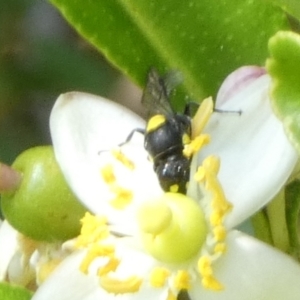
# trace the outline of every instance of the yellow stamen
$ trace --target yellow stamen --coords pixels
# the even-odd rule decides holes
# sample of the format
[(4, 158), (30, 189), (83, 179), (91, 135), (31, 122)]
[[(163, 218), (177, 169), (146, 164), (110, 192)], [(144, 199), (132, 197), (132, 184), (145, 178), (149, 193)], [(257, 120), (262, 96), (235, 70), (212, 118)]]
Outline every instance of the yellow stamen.
[(192, 120), (192, 136), (193, 138), (199, 135), (202, 131), (208, 122), (212, 114), (213, 110), (213, 101), (211, 97), (204, 99), (198, 109), (193, 119)]
[(158, 114), (150, 118), (147, 124), (146, 132), (148, 133), (155, 130), (163, 125), (166, 121), (166, 119), (164, 115)]
[(220, 255), (226, 252), (226, 244), (224, 243), (226, 236), (226, 229), (223, 223), (225, 215), (232, 209), (232, 204), (227, 201), (222, 187), (217, 177), (220, 167), (220, 160), (214, 156), (208, 156), (203, 162), (202, 166), (198, 168), (195, 178), (206, 192), (211, 195), (210, 209), (209, 222), (214, 239), (213, 252), (200, 258), (198, 262), (198, 269), (199, 273), (202, 277), (202, 283), (205, 288), (218, 291), (224, 288), (222, 284), (215, 278), (213, 274), (211, 257), (216, 254)]
[(186, 144), (183, 151), (183, 155), (189, 158), (196, 153), (201, 150), (202, 147), (206, 145), (210, 142), (210, 136), (206, 134), (201, 134), (194, 139), (188, 144)]
[(133, 199), (133, 195), (132, 191), (124, 188), (120, 186), (116, 186), (116, 185), (112, 187), (111, 188), (112, 192), (116, 194), (116, 197), (110, 201), (110, 204), (116, 209), (120, 210), (124, 209), (131, 203)]
[(200, 183), (202, 183), (205, 179), (205, 177), (206, 171), (204, 167), (200, 166), (197, 171), (194, 175), (195, 182), (196, 181)]
[(220, 211), (218, 210), (216, 210), (212, 212), (210, 216), (210, 222), (213, 227), (217, 226), (222, 224), (223, 220), (223, 218), (224, 214)]
[(98, 276), (102, 276), (107, 274), (112, 271), (115, 271), (119, 265), (120, 264), (120, 260), (113, 256), (111, 256), (108, 261), (107, 264), (97, 270), (99, 271), (97, 272)]
[(224, 243), (217, 243), (214, 248), (214, 253), (218, 253), (223, 254), (226, 252), (227, 248), (226, 244)]
[(206, 157), (203, 162), (203, 167), (208, 170), (216, 176), (218, 174), (220, 167), (220, 159), (216, 156), (213, 155)]
[(93, 244), (89, 249), (86, 255), (81, 263), (80, 268), (81, 271), (86, 274), (88, 273), (88, 269), (90, 265), (93, 261), (94, 259), (99, 257), (108, 256), (114, 254), (115, 250), (114, 246), (110, 245)]
[(207, 289), (216, 291), (220, 291), (224, 289), (224, 287), (217, 279), (212, 276), (209, 276), (202, 279), (202, 283), (203, 287), (207, 288)]
[(90, 244), (97, 242), (106, 238), (109, 234), (109, 232), (107, 224), (107, 219), (104, 217), (99, 216), (95, 216), (87, 212), (83, 218), (81, 220), (82, 225), (81, 232), (76, 241), (75, 246), (79, 248), (82, 247), (88, 246)]
[(204, 277), (211, 276), (212, 274), (211, 260), (210, 257), (206, 256), (203, 256), (199, 259), (198, 264), (198, 270), (200, 274)]
[(113, 184), (116, 180), (113, 170), (113, 166), (110, 164), (109, 164), (105, 166), (101, 169), (101, 174), (103, 179), (105, 182), (105, 183), (109, 184)]
[(150, 275), (150, 282), (151, 286), (156, 287), (154, 288), (159, 288), (163, 287), (166, 283), (167, 278), (169, 277), (170, 273), (166, 268), (159, 267), (155, 267), (157, 268), (153, 269)]
[(220, 290), (222, 290), (224, 288), (220, 282), (213, 276), (213, 272), (211, 264), (212, 264), (211, 260), (209, 256), (203, 256), (199, 259), (198, 264), (198, 270), (199, 274), (202, 276), (202, 283), (205, 288), (217, 291)]
[(115, 158), (119, 161), (126, 167), (131, 170), (134, 170), (135, 166), (134, 163), (121, 152), (120, 149), (116, 149), (112, 150), (112, 153)]
[(179, 270), (176, 275), (174, 279), (174, 285), (177, 290), (187, 290), (191, 288), (190, 277), (189, 273), (185, 270)]
[(215, 227), (214, 227), (213, 231), (214, 237), (217, 242), (224, 241), (226, 237), (226, 230), (224, 226), (220, 225)]
[(142, 279), (136, 276), (132, 276), (126, 279), (122, 280), (117, 279), (109, 277), (110, 276), (101, 276), (100, 279), (100, 283), (101, 287), (107, 291), (108, 293), (119, 294), (131, 293), (138, 292), (142, 283)]

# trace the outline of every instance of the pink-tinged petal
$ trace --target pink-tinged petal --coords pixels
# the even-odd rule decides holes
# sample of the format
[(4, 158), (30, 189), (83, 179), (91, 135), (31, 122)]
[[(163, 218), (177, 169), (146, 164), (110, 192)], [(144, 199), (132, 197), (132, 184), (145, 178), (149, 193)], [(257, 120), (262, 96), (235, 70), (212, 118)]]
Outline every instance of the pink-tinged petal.
[(266, 73), (265, 69), (261, 67), (255, 66), (244, 66), (231, 73), (230, 75), (226, 77), (219, 90), (216, 100), (216, 106), (217, 108), (222, 105), (236, 95), (243, 89), (245, 88), (254, 81)]
[[(136, 205), (152, 196), (156, 196), (161, 193), (158, 181), (143, 145), (144, 138), (142, 134), (136, 133), (130, 143), (122, 147), (122, 152), (133, 162), (135, 167), (133, 170), (124, 166), (114, 158), (109, 150), (124, 142), (132, 130), (136, 128), (144, 128), (145, 124), (142, 119), (124, 107), (103, 98), (83, 93), (75, 92), (61, 95), (58, 99), (52, 111), (50, 119), (50, 126), (55, 155), (67, 181), (76, 195), (85, 206), (94, 213), (107, 215), (111, 224), (118, 225), (123, 233), (133, 230), (127, 227), (134, 226), (133, 222), (129, 222), (135, 213)], [(103, 179), (101, 172), (108, 164), (113, 165), (113, 171), (116, 177), (118, 186), (131, 190), (133, 194), (132, 205), (128, 205), (123, 209), (116, 210), (111, 204), (116, 195), (114, 191)]]
[(219, 156), (221, 160), (221, 168), (219, 174), (219, 179), (224, 189), (226, 197), (233, 205), (233, 210), (228, 215), (226, 221), (227, 226), (232, 227), (242, 222), (264, 206), (277, 194), (289, 177), (296, 163), (298, 156), (286, 137), (281, 123), (272, 112), (268, 95), (270, 79), (266, 74), (253, 81), (218, 108), (226, 110), (242, 111), (241, 116), (237, 113), (214, 113), (205, 130), (211, 137), (211, 143), (199, 152), (197, 159), (198, 166), (206, 156), (213, 154)]
[(18, 243), (17, 238), (18, 232), (12, 227), (11, 227), (7, 221), (3, 221), (0, 226), (0, 281), (5, 279), (7, 272), (8, 267), (13, 257), (18, 249)]
[(190, 293), (191, 299), (219, 300), (223, 299), (238, 300), (263, 300), (267, 299), (278, 300), (296, 300), (300, 299), (300, 287), (299, 283), (300, 273), (300, 265), (290, 257), (275, 249), (255, 239), (237, 231), (233, 231), (228, 235), (227, 242), (228, 250), (224, 256), (217, 260), (213, 267), (215, 277), (225, 286), (224, 290), (217, 292), (205, 290), (201, 285), (194, 285)]

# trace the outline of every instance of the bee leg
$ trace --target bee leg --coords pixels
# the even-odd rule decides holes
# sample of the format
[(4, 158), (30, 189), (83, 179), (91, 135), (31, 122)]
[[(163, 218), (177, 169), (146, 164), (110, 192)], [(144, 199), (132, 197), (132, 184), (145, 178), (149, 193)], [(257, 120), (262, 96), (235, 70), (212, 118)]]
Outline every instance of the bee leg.
[[(190, 117), (195, 114), (192, 112), (195, 111), (200, 107), (198, 106), (202, 105), (194, 101), (190, 101), (185, 105), (184, 114)], [(213, 107), (213, 112), (222, 113), (232, 113), (240, 115), (242, 114), (242, 110), (224, 110)], [(194, 109), (191, 108), (195, 107), (194, 108)]]
[(127, 137), (125, 141), (119, 144), (118, 146), (121, 147), (131, 141), (132, 138), (135, 133), (137, 132), (141, 134), (145, 135), (145, 130), (141, 128), (136, 128), (134, 129), (133, 129)]
[(214, 112), (223, 113), (231, 113), (240, 115), (242, 114), (242, 110), (235, 110), (237, 111), (233, 110), (223, 110), (215, 108), (213, 110)]

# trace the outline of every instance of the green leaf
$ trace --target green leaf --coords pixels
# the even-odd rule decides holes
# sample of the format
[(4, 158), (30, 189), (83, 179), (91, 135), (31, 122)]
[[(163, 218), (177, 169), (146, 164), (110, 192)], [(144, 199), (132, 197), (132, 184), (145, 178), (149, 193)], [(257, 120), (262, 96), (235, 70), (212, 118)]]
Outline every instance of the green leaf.
[(299, 0), (267, 0), (273, 3), (274, 5), (278, 5), (280, 7), (285, 11), (299, 20), (300, 20), (300, 4)]
[(76, 29), (103, 53), (111, 63), (121, 70), (142, 87), (145, 82), (146, 75), (150, 67), (155, 67), (161, 72), (165, 72), (171, 69), (176, 69), (182, 72), (184, 79), (184, 86), (177, 94), (177, 98), (188, 95), (197, 100), (215, 93), (223, 80), (229, 73), (238, 67), (247, 64), (262, 64), (267, 56), (267, 42), (270, 36), (281, 28), (287, 28), (285, 16), (281, 10), (266, 2), (259, 0), (184, 0), (148, 0), (79, 0), (75, 1), (63, 0), (50, 0)]
[(0, 299), (3, 300), (27, 300), (31, 299), (32, 295), (33, 295), (32, 292), (31, 292), (24, 288), (13, 285), (7, 284), (9, 283), (2, 283), (4, 282), (0, 283)]
[(269, 40), (269, 49), (271, 58), (268, 59), (266, 65), (267, 69), (273, 80), (271, 93), (274, 111), (283, 122), (287, 134), (300, 154), (300, 35), (295, 33), (282, 31), (278, 33)]

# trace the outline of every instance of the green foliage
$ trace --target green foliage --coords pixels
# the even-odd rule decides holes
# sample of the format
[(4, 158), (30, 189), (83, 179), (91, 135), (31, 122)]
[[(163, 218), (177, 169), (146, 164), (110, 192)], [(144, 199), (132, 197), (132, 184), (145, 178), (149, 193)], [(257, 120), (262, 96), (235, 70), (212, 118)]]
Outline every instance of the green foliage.
[(300, 20), (300, 4), (299, 0), (267, 0), (274, 4), (279, 6), (280, 7), (288, 13), (293, 16), (299, 20)]
[(32, 296), (32, 293), (29, 291), (23, 288), (5, 283), (1, 282), (0, 285), (0, 299), (3, 300), (30, 300)]
[(163, 1), (155, 0), (93, 0), (87, 1), (51, 0), (66, 18), (81, 34), (101, 51), (116, 66), (141, 86), (145, 83), (146, 74), (150, 67), (155, 67), (161, 72), (165, 72), (171, 69), (176, 69), (182, 72), (184, 79), (184, 86), (177, 93), (176, 99), (188, 96), (200, 101), (205, 97), (215, 93), (223, 79), (232, 71), (238, 67), (247, 64), (262, 64), (267, 54), (267, 41), (276, 31), (287, 26), (284, 14), (278, 9), (266, 2), (259, 0), (220, 0), (216, 1), (206, 0), (197, 1), (193, 0), (167, 0)]
[(268, 59), (266, 65), (268, 71), (272, 78), (272, 90), (273, 106), (276, 113), (283, 122), (284, 126), (289, 137), (300, 154), (300, 35), (292, 32), (285, 32), (283, 31), (276, 34), (270, 39), (269, 48), (271, 58)]

